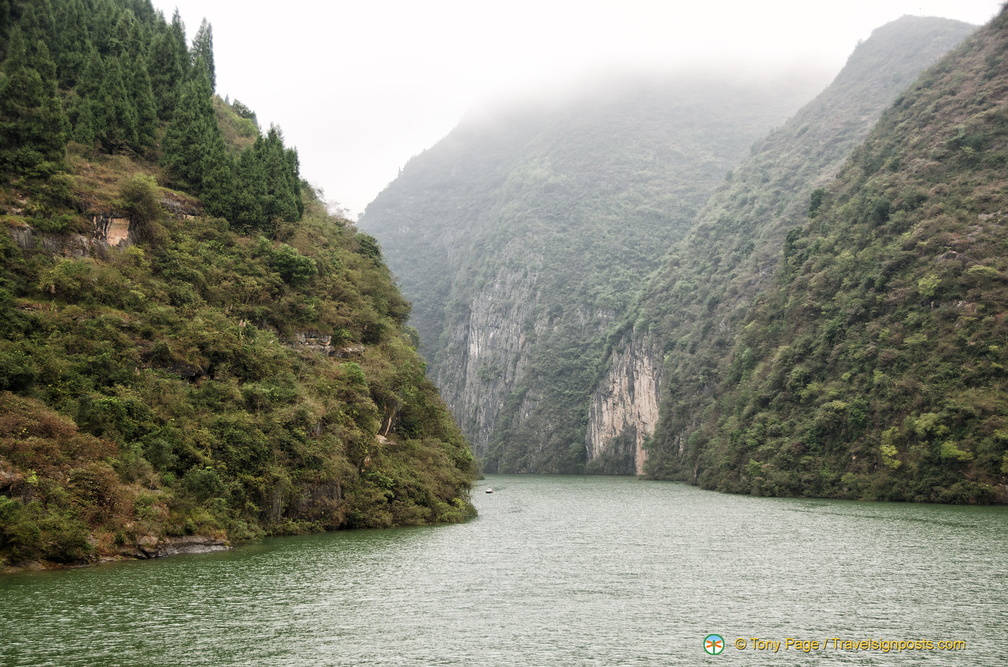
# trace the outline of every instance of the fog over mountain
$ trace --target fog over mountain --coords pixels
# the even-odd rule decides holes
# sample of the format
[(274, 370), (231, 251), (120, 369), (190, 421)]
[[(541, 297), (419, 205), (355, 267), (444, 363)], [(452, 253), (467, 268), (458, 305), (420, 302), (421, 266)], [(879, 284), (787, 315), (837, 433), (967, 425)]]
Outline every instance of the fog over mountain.
[(281, 124), (288, 142), (298, 148), (308, 178), (357, 216), (394, 177), (406, 162), (447, 135), (470, 109), (534, 90), (548, 89), (590, 73), (612, 70), (665, 71), (717, 62), (777, 69), (797, 63), (835, 75), (856, 43), (876, 28), (905, 14), (953, 18), (979, 25), (990, 19), (1001, 5), (998, 0), (852, 0), (841, 5), (778, 0), (756, 3), (740, 0), (711, 3), (657, 2), (650, 0), (518, 0), (501, 5), (461, 0), (377, 0), (373, 2), (286, 3), (283, 11), (258, 0), (242, 3), (240, 12), (231, 0), (157, 0), (154, 5), (168, 16), (178, 7), (192, 35), (204, 16), (214, 27), (220, 94), (238, 98), (257, 112), (264, 125)]
[[(663, 343), (648, 342), (648, 367), (604, 387), (615, 346), (628, 326), (661, 327), (663, 308), (632, 312), (641, 285), (697, 224), (701, 207), (749, 151), (754, 141), (785, 121), (823, 87), (814, 76), (740, 74), (706, 66), (696, 73), (600, 79), (468, 118), (443, 140), (408, 163), (397, 178), (368, 208), (359, 225), (376, 236), (413, 309), (411, 323), (418, 329), (429, 370), (487, 469), (514, 472), (643, 471), (643, 440), (656, 426)], [(877, 31), (854, 52), (843, 72), (815, 104), (792, 122), (810, 144), (789, 146), (788, 151), (824, 161), (820, 169), (836, 168), (886, 106), (923, 69), (973, 29), (966, 24), (946, 20), (905, 18)], [(801, 197), (800, 173), (775, 184), (776, 174), (788, 172), (782, 162), (762, 164), (756, 178), (765, 193), (784, 187)], [(732, 252), (729, 267), (746, 255), (702, 241), (677, 260), (688, 267), (708, 252)], [(713, 271), (696, 275), (693, 289), (703, 290), (716, 275)], [(659, 305), (678, 298), (666, 287), (652, 297)], [(778, 207), (761, 210), (760, 224), (771, 224)], [(597, 390), (616, 395), (609, 402), (592, 397)], [(691, 322), (704, 322), (705, 312), (691, 313)], [(717, 220), (714, 229), (735, 224)]]

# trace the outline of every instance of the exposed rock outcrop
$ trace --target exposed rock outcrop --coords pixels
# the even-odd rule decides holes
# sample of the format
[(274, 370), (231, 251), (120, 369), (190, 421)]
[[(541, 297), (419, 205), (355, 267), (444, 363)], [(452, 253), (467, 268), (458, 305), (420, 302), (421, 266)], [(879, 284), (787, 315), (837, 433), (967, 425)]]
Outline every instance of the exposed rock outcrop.
[(38, 247), (56, 256), (77, 259), (88, 257), (111, 247), (125, 247), (134, 243), (132, 223), (130, 217), (109, 213), (96, 213), (91, 215), (92, 230), (89, 234), (43, 232), (25, 224), (12, 224), (8, 229), (13, 240), (21, 248), (26, 250)]
[(107, 244), (111, 246), (123, 246), (131, 243), (131, 217), (117, 216), (113, 213), (98, 213), (91, 216), (94, 229), (92, 238), (97, 242)]
[(508, 397), (524, 377), (536, 322), (536, 310), (539, 299), (536, 287), (537, 274), (533, 271), (501, 268), (492, 283), (476, 293), (467, 310), (468, 316), (460, 316), (448, 324), (445, 350), (438, 368), (437, 382), (447, 403), (465, 430), (477, 455), (483, 456), (493, 434), (494, 427)]
[(645, 440), (653, 433), (658, 421), (662, 372), (662, 353), (657, 341), (647, 334), (640, 335), (635, 329), (612, 349), (608, 371), (597, 386), (591, 398), (586, 437), (586, 452), (589, 463), (599, 461), (607, 457), (611, 459), (624, 458), (623, 465), (635, 474), (643, 474), (647, 453), (644, 447)]
[(183, 554), (199, 554), (229, 550), (233, 548), (227, 540), (206, 536), (195, 535), (176, 537), (156, 537), (152, 535), (147, 535), (139, 539), (137, 543), (137, 555), (142, 558), (159, 558), (167, 556)]

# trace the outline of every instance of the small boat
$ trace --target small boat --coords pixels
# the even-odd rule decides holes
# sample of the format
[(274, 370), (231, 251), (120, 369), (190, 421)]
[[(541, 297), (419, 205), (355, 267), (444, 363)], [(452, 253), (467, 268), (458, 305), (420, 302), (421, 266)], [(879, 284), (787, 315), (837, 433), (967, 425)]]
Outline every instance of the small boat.
[(490, 494), (494, 493), (493, 489), (488, 487), (485, 492), (488, 494)]

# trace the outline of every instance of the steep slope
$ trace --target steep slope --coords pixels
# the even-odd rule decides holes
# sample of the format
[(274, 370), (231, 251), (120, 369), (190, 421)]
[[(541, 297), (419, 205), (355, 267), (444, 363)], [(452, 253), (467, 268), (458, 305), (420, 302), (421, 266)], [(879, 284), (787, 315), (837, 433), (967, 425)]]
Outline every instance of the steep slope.
[[(326, 212), (316, 193), (299, 178), (297, 152), (285, 147), (278, 127), (261, 134), (249, 109), (212, 95), (212, 54), (207, 23), (188, 51), (179, 16), (169, 25), (143, 0), (102, 2), (87, 14), (79, 0), (2, 4), (0, 51), (7, 54), (0, 76), (0, 456), (0, 566), (36, 561), (79, 563), (113, 555), (148, 557), (190, 549), (215, 549), (248, 537), (348, 527), (407, 525), (464, 520), (475, 512), (467, 499), (475, 469), (472, 454), (425, 372), (406, 322), (410, 308), (394, 285), (374, 239)], [(175, 78), (158, 76), (160, 47), (177, 56)]]
[[(964, 39), (976, 27), (950, 20), (906, 16), (874, 31), (869, 39), (858, 45), (833, 83), (785, 124), (754, 145), (749, 156), (737, 166), (705, 206), (688, 235), (671, 249), (660, 268), (649, 277), (641, 298), (627, 317), (627, 325), (612, 347), (608, 368), (592, 397), (586, 446), (595, 466), (602, 470), (642, 473), (645, 454), (650, 474), (661, 477), (681, 476), (679, 452), (711, 399), (720, 365), (735, 336), (738, 323), (755, 296), (772, 282), (785, 233), (805, 219), (811, 191), (828, 182), (885, 109), (925, 68)], [(622, 388), (634, 387), (632, 398)]]
[(407, 164), (402, 173), (368, 208), (359, 224), (377, 236), (406, 296), (415, 303), (412, 322), (420, 332), (432, 376), (488, 471), (582, 471), (588, 394), (594, 383), (609, 327), (629, 305), (637, 285), (654, 267), (663, 250), (680, 237), (708, 194), (754, 139), (809, 98), (812, 86), (780, 83), (742, 84), (708, 77), (644, 78), (612, 81), (496, 114), (467, 119), (444, 140)]
[(1008, 17), (1004, 12), (927, 72), (887, 112), (844, 167), (837, 180), (813, 198), (808, 224), (788, 234), (777, 284), (750, 313), (730, 354), (722, 395), (686, 447), (684, 457), (703, 486), (750, 493), (951, 502), (1008, 501), (1008, 332), (1004, 317), (1008, 304), (1005, 222), (1008, 217)]

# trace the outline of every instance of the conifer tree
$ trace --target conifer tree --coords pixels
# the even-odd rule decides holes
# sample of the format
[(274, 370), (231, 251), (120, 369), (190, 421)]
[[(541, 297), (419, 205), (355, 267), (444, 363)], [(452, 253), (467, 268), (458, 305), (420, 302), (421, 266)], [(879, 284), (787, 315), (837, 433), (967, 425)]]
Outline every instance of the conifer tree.
[(211, 92), (215, 92), (216, 88), (215, 67), (214, 63), (212, 27), (204, 18), (196, 35), (193, 41), (191, 56), (193, 67), (202, 66), (205, 70), (210, 84)]
[(104, 69), (101, 58), (96, 49), (93, 45), (88, 44), (84, 59), (84, 64), (76, 88), (77, 95), (71, 98), (67, 111), (72, 123), (72, 139), (77, 142), (86, 146), (94, 146), (98, 139), (98, 130), (95, 109), (104, 77)]
[(117, 37), (115, 28), (122, 10), (111, 0), (90, 0), (89, 23), (91, 27), (91, 41), (103, 57), (118, 52)]
[(124, 11), (119, 14), (109, 39), (107, 55), (123, 56), (127, 55), (135, 57), (143, 51), (136, 22), (131, 12)]
[(284, 149), (284, 153), (287, 164), (287, 181), (295, 204), (296, 214), (294, 220), (298, 220), (304, 215), (304, 203), (301, 197), (301, 182), (299, 170), (299, 157), (295, 148)]
[(189, 64), (189, 53), (186, 44), (184, 25), (177, 10), (170, 25), (163, 25), (153, 38), (150, 47), (150, 57), (148, 66), (159, 119), (170, 120), (181, 96), (183, 82), (188, 78)]
[(104, 65), (101, 57), (97, 50), (93, 45), (89, 45), (84, 56), (84, 64), (81, 76), (76, 87), (78, 96), (85, 97), (92, 99), (97, 99), (104, 76)]
[(240, 157), (236, 172), (236, 188), (232, 221), (242, 228), (266, 230), (269, 223), (264, 206), (267, 194), (266, 187), (267, 176), (264, 163), (260, 160), (254, 147), (250, 147), (244, 151)]
[(235, 178), (236, 167), (232, 156), (228, 153), (221, 133), (217, 132), (210, 137), (210, 145), (203, 157), (203, 181), (201, 193), (201, 199), (207, 211), (213, 215), (225, 218), (229, 220), (233, 219), (235, 211), (237, 190)]
[(131, 84), (132, 102), (136, 108), (137, 126), (137, 148), (144, 148), (153, 149), (156, 142), (156, 132), (158, 119), (152, 84), (146, 65), (146, 58), (138, 57), (129, 61), (130, 69), (128, 78)]
[(4, 57), (12, 21), (11, 10), (11, 0), (0, 0), (0, 57)]
[(273, 125), (266, 137), (260, 137), (254, 146), (258, 159), (262, 163), (266, 177), (266, 195), (263, 206), (267, 220), (297, 221), (301, 216), (301, 205), (296, 153), (292, 157), (284, 147), (281, 130)]
[(4, 66), (5, 77), (0, 82), (0, 170), (31, 176), (47, 176), (61, 170), (67, 136), (68, 122), (57, 94), (55, 67), (44, 42), (37, 40), (30, 50), (18, 25), (12, 29), (8, 51), (9, 55)]
[(76, 97), (71, 110), (73, 118), (73, 128), (71, 136), (72, 140), (85, 146), (93, 147), (97, 140), (97, 132), (93, 100), (85, 97)]
[(23, 33), (28, 50), (31, 55), (35, 43), (42, 41), (48, 48), (50, 57), (54, 56), (52, 47), (57, 41), (57, 33), (52, 4), (49, 0), (35, 0), (24, 4), (21, 17), (18, 25)]
[(162, 143), (163, 161), (177, 179), (200, 192), (208, 176), (209, 166), (215, 164), (219, 157), (216, 153), (225, 151), (224, 145), (213, 107), (210, 86), (205, 70), (197, 69), (196, 75), (184, 85), (181, 99), (173, 120), (169, 125)]
[(174, 43), (173, 53), (179, 67), (185, 77), (188, 77), (190, 68), (189, 63), (189, 52), (186, 39), (185, 30), (185, 26), (177, 9), (176, 9), (173, 15), (169, 30), (170, 36)]
[(55, 57), (60, 88), (71, 89), (76, 85), (83, 72), (91, 46), (83, 0), (57, 0), (54, 10), (56, 21), (56, 50)]
[(136, 107), (132, 100), (132, 96), (127, 92), (126, 79), (120, 57), (110, 56), (105, 59), (104, 76), (93, 110), (95, 117), (97, 137), (105, 151), (114, 152), (130, 147), (136, 147), (139, 142), (138, 127), (139, 121)]

